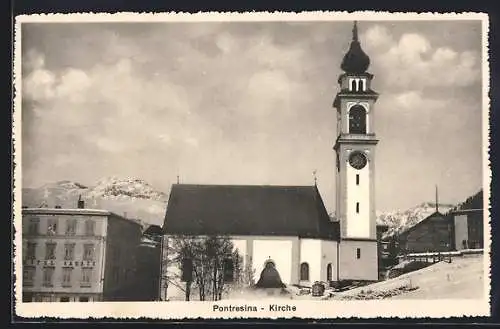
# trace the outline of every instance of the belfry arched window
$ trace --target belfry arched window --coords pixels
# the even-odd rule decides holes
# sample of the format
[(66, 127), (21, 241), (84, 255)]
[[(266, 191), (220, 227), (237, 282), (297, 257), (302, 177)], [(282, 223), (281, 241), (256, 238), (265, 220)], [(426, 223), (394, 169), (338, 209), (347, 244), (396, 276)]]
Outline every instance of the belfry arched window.
[(349, 114), (349, 133), (352, 134), (366, 134), (366, 111), (364, 107), (360, 105), (355, 105), (350, 109)]
[(358, 83), (358, 90), (356, 91), (365, 91), (365, 79), (360, 79)]
[(309, 267), (308, 263), (304, 262), (305, 263), (301, 263), (300, 268), (300, 280), (303, 281), (308, 281), (309, 279)]
[(332, 281), (332, 265), (330, 262), (327, 266), (327, 281)]
[(355, 79), (351, 79), (350, 82), (350, 90), (353, 91), (357, 91), (358, 87), (358, 81)]

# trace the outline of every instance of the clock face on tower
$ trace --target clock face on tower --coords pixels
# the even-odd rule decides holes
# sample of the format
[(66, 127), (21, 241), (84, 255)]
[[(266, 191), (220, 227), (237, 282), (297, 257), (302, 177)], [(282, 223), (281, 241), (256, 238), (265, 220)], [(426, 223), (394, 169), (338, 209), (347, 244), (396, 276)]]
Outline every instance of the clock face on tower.
[(349, 164), (354, 168), (358, 170), (359, 170), (363, 169), (366, 165), (367, 163), (367, 159), (364, 153), (363, 153), (359, 151), (355, 151), (354, 153), (353, 151), (349, 157)]

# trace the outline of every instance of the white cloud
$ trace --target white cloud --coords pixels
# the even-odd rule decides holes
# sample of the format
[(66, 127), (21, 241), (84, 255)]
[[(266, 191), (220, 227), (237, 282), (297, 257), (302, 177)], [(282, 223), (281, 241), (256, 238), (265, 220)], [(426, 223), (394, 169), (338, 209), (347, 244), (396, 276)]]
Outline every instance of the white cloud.
[(238, 46), (238, 45), (234, 37), (233, 37), (226, 32), (221, 32), (223, 33), (218, 34), (215, 39), (215, 42), (218, 48), (224, 53), (228, 53), (234, 50), (234, 48)]
[(26, 54), (22, 64), (23, 68), (27, 71), (33, 71), (40, 68), (43, 68), (45, 64), (45, 60), (44, 56), (40, 53), (33, 50), (29, 50)]
[(366, 31), (362, 37), (366, 42), (367, 53), (371, 56), (372, 70), (378, 73), (377, 78), (382, 80), (386, 87), (392, 90), (403, 90), (407, 89), (420, 90), (427, 88), (449, 88), (470, 86), (480, 80), (480, 67), (477, 54), (470, 51), (458, 52), (444, 45), (437, 47), (431, 43), (425, 36), (415, 33), (405, 33), (398, 39), (394, 38), (387, 28), (376, 25)]
[(101, 150), (112, 153), (120, 153), (123, 149), (123, 144), (116, 140), (105, 137), (96, 137), (95, 140), (96, 146), (100, 148)]
[(172, 138), (167, 134), (160, 134), (158, 137), (158, 139), (162, 142), (166, 144), (170, 144), (172, 142)]
[(54, 85), (55, 87), (55, 76), (49, 71), (42, 68), (37, 68), (28, 75), (23, 81), (23, 86), (24, 94), (29, 98), (41, 101), (45, 101), (49, 100), (53, 98), (55, 94)]
[(397, 109), (402, 109), (418, 111), (418, 110), (423, 111), (431, 110), (432, 111), (438, 110), (444, 108), (446, 104), (446, 100), (442, 99), (424, 98), (422, 92), (418, 91), (408, 91), (393, 96), (395, 103)]
[(199, 143), (197, 139), (193, 137), (189, 137), (185, 139), (185, 142), (189, 145), (193, 147), (198, 147)]
[(81, 70), (69, 68), (61, 75), (59, 84), (56, 87), (55, 92), (57, 97), (66, 98), (71, 102), (83, 102), (86, 98), (87, 94), (87, 90), (91, 85), (91, 81), (87, 74)]
[(363, 36), (363, 44), (366, 44), (368, 48), (386, 48), (390, 46), (393, 41), (392, 37), (387, 29), (378, 25), (374, 25), (374, 26), (367, 30)]

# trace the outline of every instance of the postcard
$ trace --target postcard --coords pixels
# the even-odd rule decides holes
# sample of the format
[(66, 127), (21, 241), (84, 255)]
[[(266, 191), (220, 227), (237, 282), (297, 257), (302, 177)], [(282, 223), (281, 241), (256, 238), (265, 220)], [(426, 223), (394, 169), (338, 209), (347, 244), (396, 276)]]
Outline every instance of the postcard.
[(488, 15), (481, 13), (416, 13), (358, 12), (150, 13), (24, 15), (16, 17), (14, 56), (15, 88), (13, 122), (15, 206), (15, 311), (21, 317), (186, 319), (293, 318), (330, 319), (396, 317), (400, 318), (482, 316), (490, 315), (490, 212), (489, 116)]

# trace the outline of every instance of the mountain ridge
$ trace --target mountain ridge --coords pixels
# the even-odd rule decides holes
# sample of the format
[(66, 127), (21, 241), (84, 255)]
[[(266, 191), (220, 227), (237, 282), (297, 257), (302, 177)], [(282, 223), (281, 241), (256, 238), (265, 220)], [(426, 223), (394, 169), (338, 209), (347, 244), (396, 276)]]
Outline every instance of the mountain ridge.
[(109, 177), (98, 180), (94, 186), (88, 186), (69, 180), (63, 180), (45, 184), (37, 188), (22, 188), (22, 201), (24, 207), (48, 207), (77, 208), (77, 201), (80, 197), (85, 203), (86, 208), (104, 209), (140, 222), (144, 225), (162, 225), (166, 209), (166, 204), (169, 197), (164, 193), (159, 191), (143, 180), (136, 178), (130, 178), (122, 179), (115, 177)]
[[(23, 206), (30, 207), (52, 207), (59, 206), (65, 208), (76, 208), (78, 197), (82, 198), (88, 208), (104, 209), (139, 221), (146, 225), (163, 225), (168, 198), (167, 194), (156, 189), (144, 180), (137, 178), (120, 178), (112, 176), (99, 179), (94, 186), (89, 186), (68, 180), (63, 180), (43, 185), (37, 188), (23, 188)], [(427, 201), (405, 210), (381, 211), (376, 211), (377, 224), (389, 225), (389, 230), (383, 235), (386, 237), (400, 233), (418, 223), (436, 211), (436, 203)], [(477, 203), (479, 193), (468, 198), (464, 203), (456, 205), (445, 203), (438, 203), (438, 209), (441, 213), (445, 214), (452, 210), (458, 209), (463, 204), (467, 204), (473, 201)]]

